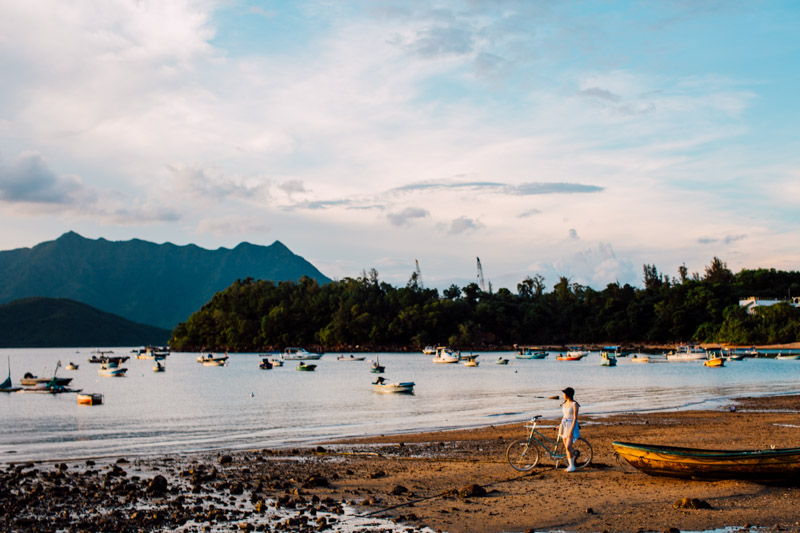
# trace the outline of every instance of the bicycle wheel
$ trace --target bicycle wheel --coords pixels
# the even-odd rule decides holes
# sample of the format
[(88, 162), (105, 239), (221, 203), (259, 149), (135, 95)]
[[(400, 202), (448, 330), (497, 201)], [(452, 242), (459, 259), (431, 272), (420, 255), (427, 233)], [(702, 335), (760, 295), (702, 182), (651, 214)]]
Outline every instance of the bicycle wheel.
[(539, 455), (538, 446), (534, 443), (529, 443), (527, 439), (519, 439), (510, 443), (507, 449), (506, 456), (511, 467), (518, 471), (525, 472), (529, 471), (535, 467), (539, 459)]
[(576, 440), (573, 444), (573, 453), (575, 460), (575, 465), (576, 469), (582, 468), (589, 465), (591, 463), (593, 456), (593, 450), (590, 444), (586, 440), (581, 437)]

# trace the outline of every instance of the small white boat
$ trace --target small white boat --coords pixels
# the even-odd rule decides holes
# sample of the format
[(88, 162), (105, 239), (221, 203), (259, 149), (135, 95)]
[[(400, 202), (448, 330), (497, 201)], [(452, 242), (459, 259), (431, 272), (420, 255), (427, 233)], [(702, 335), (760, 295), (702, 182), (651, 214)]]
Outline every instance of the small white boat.
[(109, 364), (102, 364), (98, 370), (98, 375), (102, 377), (124, 377), (126, 372), (127, 372), (127, 368), (121, 368), (117, 366), (112, 366)]
[(223, 356), (216, 356), (210, 353), (205, 356), (201, 356), (197, 357), (197, 362), (201, 363), (205, 366), (222, 366), (226, 363), (229, 358), (226, 351), (226, 354)]
[(782, 352), (779, 352), (779, 353), (776, 357), (777, 360), (796, 360), (800, 359), (800, 353), (792, 353), (782, 354)]
[(476, 356), (469, 356), (464, 363), (464, 366), (471, 367), (477, 367), (479, 364), (475, 357)]
[(77, 370), (79, 369), (79, 365), (72, 362), (69, 362), (65, 367), (66, 370)]
[(696, 345), (681, 345), (675, 350), (666, 354), (667, 361), (672, 362), (702, 361), (708, 359), (708, 354), (703, 348)]
[(435, 363), (458, 363), (460, 360), (460, 352), (453, 351), (451, 348), (440, 346), (436, 348), (435, 356), (432, 361)]
[(422, 351), (423, 354), (428, 355), (434, 355), (436, 352), (436, 348), (430, 345), (425, 347)]
[(648, 355), (640, 353), (635, 353), (630, 357), (630, 361), (634, 363), (648, 363), (650, 362), (650, 358)]
[(287, 347), (282, 354), (282, 360), (317, 360), (321, 358), (323, 354), (309, 352), (303, 348), (293, 347)]
[(383, 377), (379, 377), (372, 385), (373, 387), (373, 391), (379, 393), (402, 393), (411, 394), (415, 385), (415, 382), (387, 382)]
[(340, 355), (337, 358), (338, 361), (364, 361), (365, 357), (361, 356), (357, 357), (352, 354), (348, 356)]
[(502, 365), (508, 365), (510, 360), (502, 357), (499, 357), (495, 362), (495, 364)]

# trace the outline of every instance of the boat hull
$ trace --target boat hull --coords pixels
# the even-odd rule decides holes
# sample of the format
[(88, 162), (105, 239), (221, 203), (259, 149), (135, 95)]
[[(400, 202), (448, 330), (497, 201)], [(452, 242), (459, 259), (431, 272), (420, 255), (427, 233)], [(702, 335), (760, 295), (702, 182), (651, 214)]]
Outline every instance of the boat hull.
[(800, 473), (800, 448), (752, 450), (712, 450), (613, 442), (612, 444), (617, 453), (630, 464), (645, 473), (656, 476), (665, 476), (703, 480), (737, 479), (761, 482), (780, 482), (799, 479)]
[(416, 384), (413, 382), (402, 382), (398, 383), (393, 383), (373, 384), (373, 390), (374, 392), (383, 394), (392, 393), (408, 394), (413, 393), (413, 389)]
[(77, 393), (77, 403), (80, 405), (99, 405), (103, 403), (103, 395), (98, 393), (89, 393), (85, 394), (81, 393)]

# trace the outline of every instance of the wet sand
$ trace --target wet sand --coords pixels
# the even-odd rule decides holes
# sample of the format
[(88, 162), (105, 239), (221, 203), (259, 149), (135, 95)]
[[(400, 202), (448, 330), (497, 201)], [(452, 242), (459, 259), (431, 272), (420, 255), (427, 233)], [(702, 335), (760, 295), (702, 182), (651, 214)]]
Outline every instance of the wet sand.
[[(513, 471), (505, 461), (507, 443), (526, 434), (521, 424), (476, 429), (355, 439), (300, 449), (256, 450), (156, 457), (137, 457), (16, 464), (7, 464), (0, 475), (0, 529), (7, 531), (414, 531), (488, 532), (537, 531), (646, 531), (707, 530), (729, 526), (777, 531), (800, 531), (800, 483), (793, 486), (770, 486), (741, 481), (709, 482), (650, 477), (618, 462), (610, 443), (615, 440), (705, 448), (746, 449), (800, 446), (800, 396), (744, 398), (715, 410), (625, 414), (602, 418), (582, 414), (582, 434), (594, 447), (593, 465), (572, 474), (554, 468), (549, 460), (526, 475)], [(686, 497), (704, 500), (711, 509), (686, 510), (673, 508), (675, 502)], [(543, 424), (555, 427), (555, 420)]]

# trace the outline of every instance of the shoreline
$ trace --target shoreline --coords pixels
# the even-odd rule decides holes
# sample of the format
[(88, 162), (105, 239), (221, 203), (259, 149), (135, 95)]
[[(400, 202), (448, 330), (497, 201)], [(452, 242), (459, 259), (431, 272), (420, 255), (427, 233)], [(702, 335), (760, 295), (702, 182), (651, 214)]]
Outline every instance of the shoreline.
[[(595, 417), (582, 413), (582, 434), (594, 447), (593, 465), (571, 475), (544, 464), (525, 475), (510, 469), (503, 456), (508, 442), (525, 434), (521, 424), (487, 425), (474, 428), (329, 440), (297, 448), (228, 450), (157, 456), (119, 457), (10, 464), (3, 470), (0, 522), (8, 532), (39, 529), (143, 531), (342, 531), (394, 531), (419, 530), (485, 533), (507, 531), (626, 531), (705, 530), (730, 526), (800, 531), (794, 504), (800, 495), (800, 487), (769, 486), (740, 481), (703, 482), (651, 477), (617, 463), (609, 442), (616, 440), (705, 448), (750, 449), (796, 446), (800, 422), (800, 395), (740, 398), (715, 409), (622, 413)], [(711, 510), (677, 510), (671, 505), (685, 496), (709, 502)], [(554, 427), (556, 421), (546, 420), (543, 425)]]

